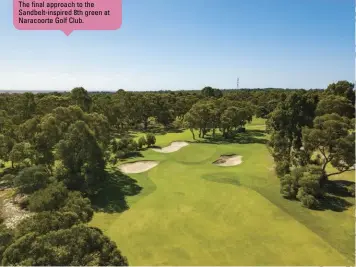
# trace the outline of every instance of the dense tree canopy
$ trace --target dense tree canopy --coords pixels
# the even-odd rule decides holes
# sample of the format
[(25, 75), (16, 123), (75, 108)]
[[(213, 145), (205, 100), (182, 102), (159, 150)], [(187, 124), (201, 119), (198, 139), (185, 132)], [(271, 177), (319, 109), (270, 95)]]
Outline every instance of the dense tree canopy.
[[(165, 133), (169, 131), (189, 129), (195, 139), (197, 134), (204, 141), (235, 141), (244, 134), (245, 126), (254, 116), (267, 119), (267, 130), (270, 135), (269, 146), (275, 161), (277, 175), (280, 179), (280, 192), (283, 197), (300, 201), (303, 206), (310, 208), (318, 208), (324, 199), (328, 177), (354, 169), (355, 153), (354, 85), (346, 81), (341, 81), (329, 85), (326, 90), (258, 89), (225, 90), (209, 87), (194, 91), (131, 92), (120, 90), (114, 93), (104, 92), (89, 92), (80, 86), (68, 92), (11, 94), (0, 94), (0, 179), (2, 183), (16, 188), (15, 192), (28, 195), (20, 205), (34, 213), (12, 230), (0, 224), (0, 257), (3, 265), (127, 265), (128, 261), (117, 248), (100, 230), (86, 226), (93, 216), (94, 198), (112, 179), (110, 171), (117, 161), (135, 155), (156, 144), (157, 133)], [(120, 180), (117, 192), (119, 198), (126, 187)], [(131, 137), (132, 132), (144, 132), (140, 138)], [(348, 193), (354, 196), (354, 188), (348, 187)], [(328, 166), (335, 168), (328, 172)]]

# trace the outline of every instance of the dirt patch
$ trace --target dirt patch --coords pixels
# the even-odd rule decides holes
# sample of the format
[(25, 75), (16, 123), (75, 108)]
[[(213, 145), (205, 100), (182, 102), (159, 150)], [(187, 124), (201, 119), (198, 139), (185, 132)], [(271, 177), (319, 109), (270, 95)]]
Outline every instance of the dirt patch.
[(124, 173), (140, 173), (145, 172), (153, 168), (159, 164), (159, 162), (155, 161), (136, 161), (138, 162), (126, 163), (119, 166), (120, 170)]
[(189, 145), (189, 143), (181, 141), (174, 141), (176, 142), (172, 142), (169, 146), (163, 148), (157, 149), (151, 149), (157, 152), (164, 153), (170, 153), (175, 152), (181, 149), (181, 148)]
[(27, 196), (25, 196), (18, 197), (8, 199), (4, 199), (1, 204), (1, 213), (4, 220), (4, 224), (9, 228), (14, 228), (24, 219), (34, 214), (30, 212), (22, 209), (18, 206), (19, 201), (23, 200)]
[(220, 166), (228, 167), (229, 166), (234, 166), (238, 165), (242, 163), (242, 156), (236, 155), (221, 155), (219, 159), (213, 162), (213, 164)]

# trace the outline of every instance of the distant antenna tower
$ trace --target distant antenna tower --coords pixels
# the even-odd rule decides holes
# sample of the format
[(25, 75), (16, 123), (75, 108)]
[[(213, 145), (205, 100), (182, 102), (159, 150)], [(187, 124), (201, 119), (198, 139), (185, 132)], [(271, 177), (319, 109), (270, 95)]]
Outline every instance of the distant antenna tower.
[(239, 89), (239, 76), (237, 79), (237, 89)]

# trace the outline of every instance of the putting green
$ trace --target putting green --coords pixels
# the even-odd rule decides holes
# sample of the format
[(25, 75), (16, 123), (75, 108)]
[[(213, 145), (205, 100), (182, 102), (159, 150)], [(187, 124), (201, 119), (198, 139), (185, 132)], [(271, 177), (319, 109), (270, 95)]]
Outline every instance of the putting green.
[[(354, 248), (354, 223), (352, 213), (353, 207), (345, 212), (323, 211), (313, 211), (301, 207), (300, 203), (282, 199), (279, 193), (279, 182), (272, 169), (273, 161), (265, 145), (259, 142), (265, 136), (259, 135), (248, 144), (219, 144), (193, 143), (171, 154), (163, 154), (148, 150), (143, 152), (144, 159), (161, 161), (159, 165), (145, 173), (131, 175), (143, 189), (138, 195), (126, 197), (129, 209), (121, 213), (96, 213), (90, 225), (99, 227), (113, 240), (128, 259), (130, 265), (343, 265), (352, 264)], [(223, 168), (212, 164), (220, 155), (234, 153), (243, 157), (243, 163), (237, 166)], [(164, 146), (175, 140), (192, 141), (189, 131), (176, 134), (168, 134), (157, 137), (158, 145)], [(259, 125), (252, 125), (254, 130), (258, 130)]]

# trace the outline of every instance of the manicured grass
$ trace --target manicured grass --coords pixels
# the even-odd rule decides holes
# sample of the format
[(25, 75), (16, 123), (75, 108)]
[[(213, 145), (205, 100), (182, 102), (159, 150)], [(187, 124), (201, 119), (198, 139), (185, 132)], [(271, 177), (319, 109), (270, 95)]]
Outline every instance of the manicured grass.
[[(128, 259), (130, 265), (345, 265), (353, 263), (354, 243), (354, 206), (350, 207), (345, 211), (336, 211), (334, 206), (322, 211), (309, 210), (300, 206), (300, 202), (284, 200), (279, 194), (279, 181), (273, 170), (273, 160), (263, 142), (265, 137), (260, 133), (264, 129), (263, 120), (248, 126), (249, 132), (240, 135), (233, 144), (194, 143), (174, 153), (164, 154), (149, 150), (143, 151), (141, 158), (129, 159), (133, 161), (144, 159), (161, 161), (159, 165), (145, 173), (130, 175), (142, 189), (138, 194), (125, 197), (128, 209), (123, 212), (106, 213), (97, 212), (90, 224), (101, 228), (110, 238), (116, 242), (119, 248)], [(212, 164), (220, 155), (234, 153), (243, 156), (241, 165), (230, 167), (220, 167)], [(193, 141), (190, 131), (156, 136), (158, 146), (164, 146), (176, 140)], [(353, 198), (341, 198), (353, 204)]]

